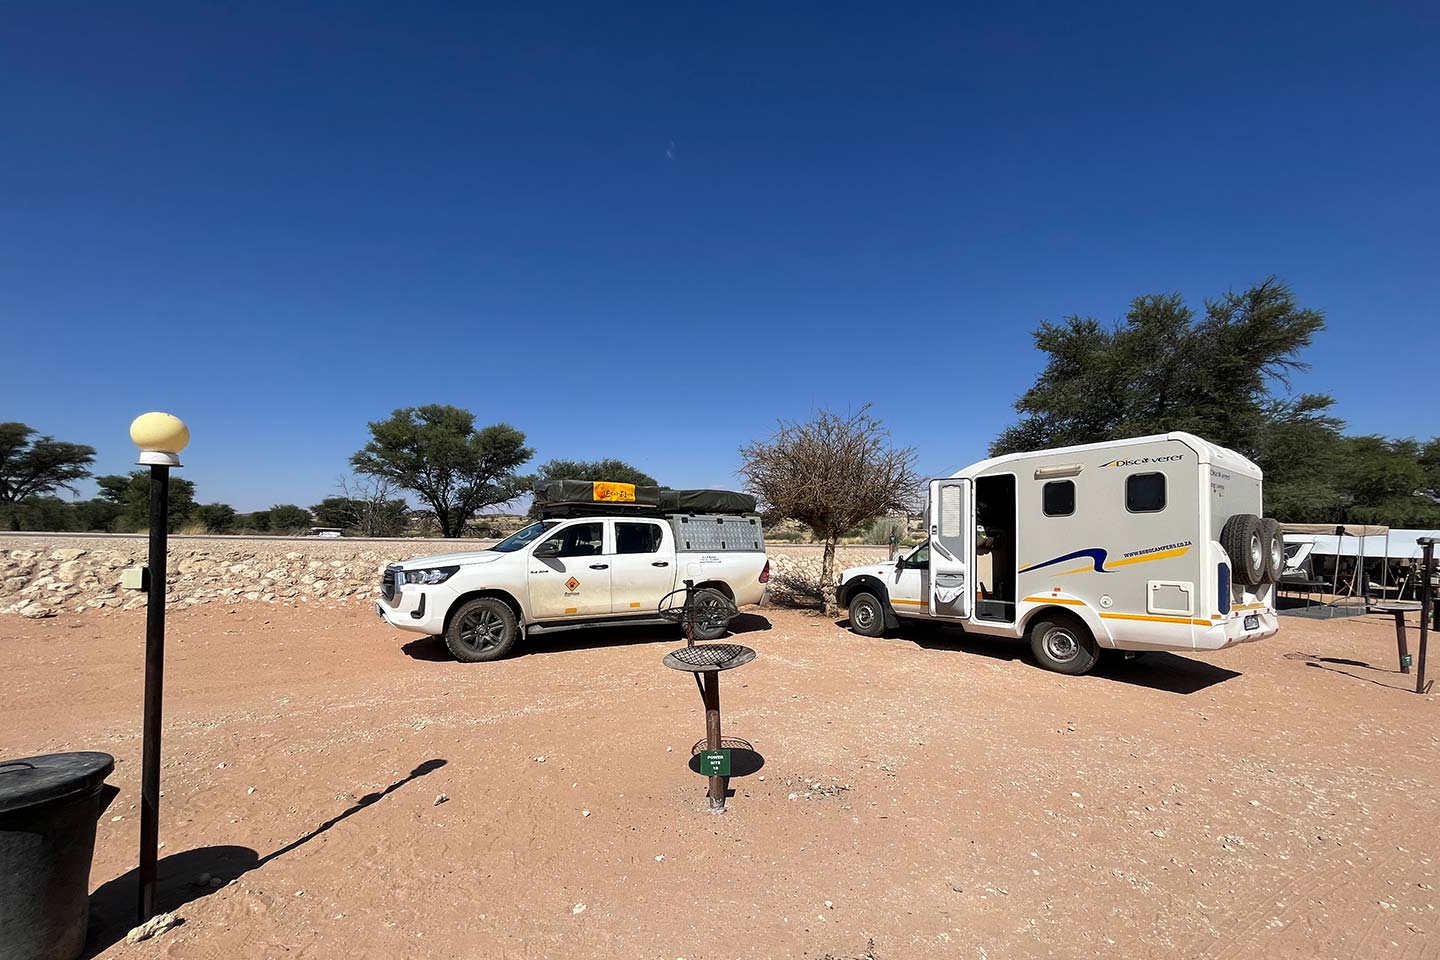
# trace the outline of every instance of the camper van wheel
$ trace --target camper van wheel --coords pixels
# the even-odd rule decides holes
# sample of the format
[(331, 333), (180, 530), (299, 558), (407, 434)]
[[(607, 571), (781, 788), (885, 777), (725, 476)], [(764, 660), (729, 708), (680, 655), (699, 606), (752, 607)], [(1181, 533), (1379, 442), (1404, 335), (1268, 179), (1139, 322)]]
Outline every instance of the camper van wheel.
[(851, 631), (863, 636), (876, 637), (883, 635), (885, 628), (884, 610), (879, 599), (873, 593), (861, 592), (852, 598), (848, 607), (849, 624)]
[(1266, 550), (1266, 565), (1264, 581), (1270, 583), (1279, 583), (1285, 566), (1284, 543), (1280, 522), (1271, 518), (1261, 519), (1261, 538)]
[(1267, 553), (1262, 534), (1261, 522), (1258, 517), (1248, 514), (1236, 514), (1229, 518), (1222, 529), (1219, 543), (1231, 559), (1234, 581), (1251, 586), (1260, 584), (1265, 576), (1267, 564)]
[(1034, 623), (1030, 630), (1030, 641), (1032, 652), (1039, 665), (1047, 669), (1064, 674), (1079, 675), (1089, 672), (1098, 660), (1099, 653), (1098, 648), (1088, 629), (1080, 621), (1061, 616), (1056, 616), (1051, 618), (1043, 617)]

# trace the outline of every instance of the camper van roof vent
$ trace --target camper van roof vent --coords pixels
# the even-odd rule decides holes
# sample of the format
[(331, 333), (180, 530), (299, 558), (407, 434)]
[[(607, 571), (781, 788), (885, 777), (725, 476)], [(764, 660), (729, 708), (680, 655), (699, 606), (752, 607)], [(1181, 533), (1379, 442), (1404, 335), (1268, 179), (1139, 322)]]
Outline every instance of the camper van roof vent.
[(1038, 468), (1033, 472), (1036, 480), (1061, 478), (1077, 476), (1083, 471), (1083, 464), (1063, 464)]

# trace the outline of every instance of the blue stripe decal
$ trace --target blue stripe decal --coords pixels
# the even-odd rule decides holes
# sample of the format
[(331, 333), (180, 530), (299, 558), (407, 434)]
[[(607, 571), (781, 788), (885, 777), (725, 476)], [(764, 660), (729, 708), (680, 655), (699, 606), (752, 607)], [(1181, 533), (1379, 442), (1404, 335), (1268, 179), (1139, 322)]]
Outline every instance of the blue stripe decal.
[(1040, 563), (1021, 568), (1018, 572), (1027, 572), (1051, 566), (1080, 558), (1088, 558), (1092, 561), (1094, 572), (1103, 573), (1113, 573), (1113, 571), (1103, 568), (1107, 558), (1107, 550), (1103, 548), (1091, 548), (1077, 551)]

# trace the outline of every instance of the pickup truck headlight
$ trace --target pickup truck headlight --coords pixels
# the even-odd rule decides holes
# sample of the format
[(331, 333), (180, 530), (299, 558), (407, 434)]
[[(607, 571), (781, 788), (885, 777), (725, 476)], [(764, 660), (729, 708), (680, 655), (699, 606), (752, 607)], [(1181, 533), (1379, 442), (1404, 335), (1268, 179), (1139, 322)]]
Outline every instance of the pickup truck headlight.
[(401, 582), (407, 584), (421, 584), (430, 585), (442, 583), (449, 579), (460, 568), (457, 566), (439, 567), (401, 571)]

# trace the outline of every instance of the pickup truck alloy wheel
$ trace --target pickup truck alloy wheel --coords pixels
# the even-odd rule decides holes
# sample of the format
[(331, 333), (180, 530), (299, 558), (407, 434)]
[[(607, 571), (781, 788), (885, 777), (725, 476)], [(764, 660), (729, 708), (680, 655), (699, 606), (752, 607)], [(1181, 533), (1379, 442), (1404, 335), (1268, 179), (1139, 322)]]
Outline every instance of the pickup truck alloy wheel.
[(696, 591), (692, 601), (696, 617), (694, 632), (695, 639), (705, 641), (717, 640), (728, 632), (729, 618), (726, 614), (734, 611), (726, 597), (715, 590), (706, 587)]
[(1073, 623), (1067, 619), (1043, 619), (1034, 624), (1030, 632), (1032, 652), (1040, 666), (1056, 672), (1073, 675), (1079, 675), (1089, 672), (1098, 660), (1099, 650), (1088, 630), (1078, 623)]
[(498, 659), (506, 655), (514, 644), (518, 633), (515, 615), (509, 605), (494, 597), (484, 597), (467, 602), (452, 617), (445, 634), (446, 646), (457, 659), (464, 662), (484, 662)]
[(848, 608), (850, 627), (852, 631), (863, 636), (878, 637), (882, 635), (885, 629), (883, 612), (879, 599), (873, 594), (863, 591), (851, 599)]

